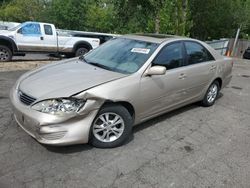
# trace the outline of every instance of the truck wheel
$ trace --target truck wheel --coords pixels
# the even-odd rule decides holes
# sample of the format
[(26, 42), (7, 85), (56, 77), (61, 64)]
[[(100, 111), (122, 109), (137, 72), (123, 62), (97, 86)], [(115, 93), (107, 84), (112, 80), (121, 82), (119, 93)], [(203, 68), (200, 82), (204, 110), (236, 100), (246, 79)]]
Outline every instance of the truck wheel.
[(12, 53), (10, 49), (8, 47), (0, 45), (0, 62), (6, 62), (11, 60), (12, 58)]
[(81, 47), (77, 49), (75, 53), (76, 58), (77, 57), (81, 56), (85, 54), (89, 51), (88, 49), (84, 47)]

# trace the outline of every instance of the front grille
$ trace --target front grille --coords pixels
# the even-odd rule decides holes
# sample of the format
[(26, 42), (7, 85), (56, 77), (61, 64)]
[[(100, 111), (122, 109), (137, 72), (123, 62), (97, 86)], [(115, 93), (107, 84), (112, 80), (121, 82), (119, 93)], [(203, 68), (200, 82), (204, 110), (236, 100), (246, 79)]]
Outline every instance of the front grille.
[(26, 94), (19, 90), (18, 94), (19, 96), (19, 97), (20, 100), (23, 104), (28, 105), (32, 104), (36, 99)]

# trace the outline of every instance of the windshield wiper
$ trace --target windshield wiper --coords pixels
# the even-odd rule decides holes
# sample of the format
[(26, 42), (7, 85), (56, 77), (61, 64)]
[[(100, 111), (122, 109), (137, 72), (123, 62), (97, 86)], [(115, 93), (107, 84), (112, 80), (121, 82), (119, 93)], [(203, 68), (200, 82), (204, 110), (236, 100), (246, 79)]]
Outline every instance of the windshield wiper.
[(90, 64), (94, 66), (102, 68), (107, 70), (111, 70), (112, 72), (112, 68), (109, 67), (98, 63), (92, 62), (87, 61), (84, 56), (81, 56), (78, 58), (88, 64)]
[(87, 62), (87, 63), (92, 65), (98, 67), (108, 70), (113, 70), (109, 67), (98, 63), (91, 62)]
[(87, 63), (88, 63), (85, 58), (84, 55), (83, 55), (79, 57), (79, 60), (81, 60)]

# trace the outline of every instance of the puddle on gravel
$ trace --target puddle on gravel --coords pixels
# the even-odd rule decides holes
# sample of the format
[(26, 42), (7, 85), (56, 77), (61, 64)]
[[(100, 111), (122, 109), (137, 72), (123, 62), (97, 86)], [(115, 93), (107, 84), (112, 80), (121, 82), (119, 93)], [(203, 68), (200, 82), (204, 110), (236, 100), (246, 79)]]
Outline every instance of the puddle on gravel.
[(242, 90), (243, 88), (236, 86), (231, 86), (231, 88), (239, 90)]
[(192, 152), (193, 150), (193, 148), (192, 147), (187, 145), (188, 146), (184, 146), (185, 151), (188, 152)]
[(250, 78), (250, 75), (241, 75), (241, 77), (248, 78)]
[(1, 96), (0, 95), (0, 100), (3, 99), (7, 99), (9, 97)]

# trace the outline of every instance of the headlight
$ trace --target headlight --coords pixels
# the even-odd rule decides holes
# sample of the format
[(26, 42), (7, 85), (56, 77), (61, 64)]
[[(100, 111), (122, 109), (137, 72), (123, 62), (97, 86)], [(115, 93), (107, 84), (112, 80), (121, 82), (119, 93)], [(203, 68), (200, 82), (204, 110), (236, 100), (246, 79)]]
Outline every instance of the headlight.
[(32, 109), (36, 110), (40, 112), (56, 115), (63, 115), (67, 114), (72, 115), (78, 112), (79, 109), (87, 102), (81, 99), (77, 99), (71, 98), (65, 99), (61, 98), (63, 99), (51, 99), (42, 101), (37, 103), (32, 106)]

